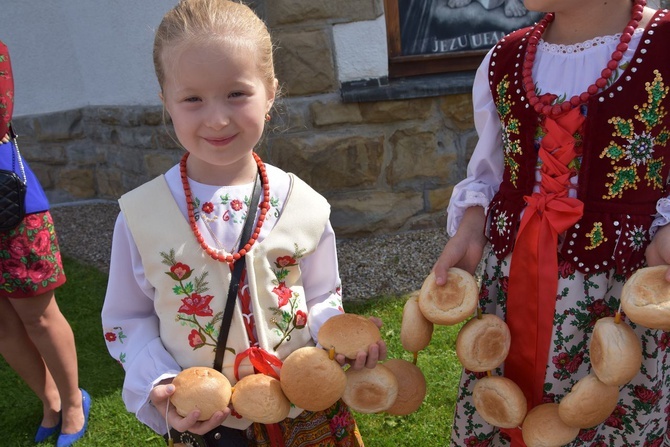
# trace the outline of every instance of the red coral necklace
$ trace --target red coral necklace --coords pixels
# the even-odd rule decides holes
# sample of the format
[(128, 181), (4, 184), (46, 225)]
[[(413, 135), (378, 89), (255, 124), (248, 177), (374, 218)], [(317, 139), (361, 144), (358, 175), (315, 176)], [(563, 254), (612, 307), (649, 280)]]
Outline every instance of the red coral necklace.
[[(183, 189), (185, 194), (189, 221), (193, 233), (203, 249), (209, 256), (218, 261), (233, 264), (247, 253), (255, 243), (259, 235), (266, 216), (269, 209), (270, 196), (269, 183), (265, 166), (263, 162), (256, 153), (252, 153), (258, 167), (258, 171), (263, 189), (263, 202), (259, 205), (260, 211), (255, 228), (248, 242), (240, 249), (236, 253), (229, 254), (213, 248), (206, 243), (196, 224), (194, 209), (194, 203), (187, 175), (187, 160), (190, 152), (186, 152), (181, 159), (180, 164), (180, 171)], [(250, 209), (246, 217), (254, 215)]]
[(573, 108), (586, 103), (590, 97), (606, 86), (608, 80), (616, 69), (626, 50), (634, 32), (642, 18), (646, 0), (635, 0), (631, 13), (631, 19), (623, 31), (616, 49), (612, 54), (611, 59), (601, 73), (601, 77), (588, 87), (586, 91), (558, 104), (551, 104), (556, 95), (544, 95), (540, 98), (536, 95), (534, 82), (532, 76), (532, 71), (538, 44), (547, 27), (554, 19), (554, 13), (549, 13), (534, 27), (529, 37), (522, 70), (522, 81), (529, 103), (537, 113), (547, 116), (556, 116)]

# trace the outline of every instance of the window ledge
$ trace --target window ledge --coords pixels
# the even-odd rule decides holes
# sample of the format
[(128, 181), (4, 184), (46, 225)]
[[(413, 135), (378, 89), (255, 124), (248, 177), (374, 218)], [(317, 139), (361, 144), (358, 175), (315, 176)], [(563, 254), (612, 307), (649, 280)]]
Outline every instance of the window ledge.
[(416, 76), (388, 80), (384, 78), (361, 81), (354, 81), (343, 83), (341, 87), (341, 96), (344, 103), (356, 102), (367, 102), (410, 99), (467, 93), (471, 93), (475, 75), (475, 70), (465, 72), (453, 72), (434, 75)]

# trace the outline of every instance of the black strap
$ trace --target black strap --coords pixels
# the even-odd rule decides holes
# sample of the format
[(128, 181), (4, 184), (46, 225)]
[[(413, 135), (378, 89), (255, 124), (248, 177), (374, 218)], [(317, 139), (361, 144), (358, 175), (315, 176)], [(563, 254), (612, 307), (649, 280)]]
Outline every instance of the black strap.
[[(218, 338), (214, 364), (214, 369), (222, 372), (222, 364), (231, 323), (233, 315), (233, 311), (237, 298), (240, 280), (245, 264), (245, 256), (241, 256), (238, 260), (234, 262), (234, 268), (231, 277), (226, 304)], [(251, 199), (241, 236), (239, 250), (246, 245), (251, 236), (262, 188), (261, 185), (260, 175), (257, 175), (253, 190)]]

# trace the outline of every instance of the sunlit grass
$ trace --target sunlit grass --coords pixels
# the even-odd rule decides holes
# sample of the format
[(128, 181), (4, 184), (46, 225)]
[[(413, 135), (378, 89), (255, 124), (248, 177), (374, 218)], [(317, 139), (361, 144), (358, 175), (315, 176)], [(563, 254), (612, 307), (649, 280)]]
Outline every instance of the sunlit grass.
[[(65, 258), (65, 268), (69, 281), (57, 291), (58, 304), (74, 330), (77, 346), (81, 386), (89, 391), (93, 399), (89, 428), (86, 436), (77, 443), (77, 447), (106, 447), (165, 446), (162, 438), (136, 420), (135, 416), (127, 412), (121, 398), (123, 370), (107, 353), (101, 328), (100, 315), (108, 277), (96, 268)], [(392, 416), (385, 414), (355, 414), (367, 447), (403, 447), (407, 446), (440, 447), (448, 445), (455, 397), (460, 368), (454, 349), (457, 327), (436, 327), (430, 345), (419, 354), (417, 363), (427, 379), (427, 395), (421, 409), (407, 416)], [(11, 447), (34, 446), (33, 438), (41, 417), (41, 403), (14, 371), (0, 357), (0, 432), (2, 436), (2, 445)], [(389, 348), (389, 358), (402, 358), (411, 361), (413, 355), (403, 350), (400, 341), (400, 327), (405, 297), (379, 297), (362, 302), (346, 302), (345, 311), (368, 316), (374, 315), (383, 319), (382, 335)], [(55, 445), (55, 438), (38, 446)]]

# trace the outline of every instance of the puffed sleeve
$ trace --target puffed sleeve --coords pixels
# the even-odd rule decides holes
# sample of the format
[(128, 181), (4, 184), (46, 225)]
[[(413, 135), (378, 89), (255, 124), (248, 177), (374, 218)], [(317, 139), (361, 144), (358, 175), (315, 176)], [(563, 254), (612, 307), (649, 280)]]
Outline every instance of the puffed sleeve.
[(301, 261), (302, 276), (308, 311), (308, 326), (312, 337), (316, 344), (318, 331), (322, 324), (331, 317), (343, 313), (341, 287), (336, 248), (336, 238), (332, 225), (328, 222), (316, 250), (312, 254)]
[(121, 212), (117, 219), (113, 236), (109, 279), (101, 315), (104, 334), (109, 353), (124, 367), (125, 375), (122, 396), (127, 409), (136, 415), (138, 419), (158, 433), (167, 433), (167, 427), (159, 412), (149, 402), (149, 394), (154, 385), (165, 378), (174, 376), (181, 371), (180, 367), (164, 347), (160, 339), (158, 318), (154, 309), (154, 289), (145, 278), (140, 256), (131, 234)]
[(486, 208), (497, 191), (502, 180), (503, 170), (502, 130), (500, 121), (489, 85), (488, 69), (491, 53), (489, 52), (477, 70), (473, 86), (473, 103), (475, 127), (478, 135), (478, 141), (467, 167), (466, 178), (457, 184), (454, 188), (447, 211), (447, 232), (452, 237), (456, 232), (466, 209), (472, 206), (481, 206)]

